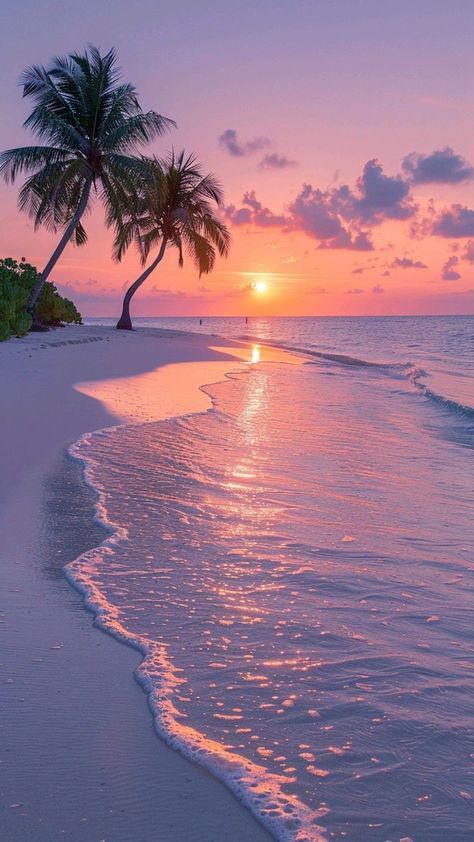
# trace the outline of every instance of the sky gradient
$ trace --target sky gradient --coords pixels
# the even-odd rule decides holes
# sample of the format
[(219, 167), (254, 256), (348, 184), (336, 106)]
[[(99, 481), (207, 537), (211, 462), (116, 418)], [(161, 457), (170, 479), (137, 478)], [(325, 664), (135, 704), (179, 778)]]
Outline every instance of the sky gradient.
[[(36, 63), (47, 64), (52, 56), (82, 49), (91, 41), (105, 51), (115, 46), (125, 77), (136, 85), (145, 109), (152, 108), (177, 121), (179, 127), (148, 148), (160, 156), (172, 147), (195, 152), (205, 168), (218, 174), (226, 193), (226, 219), (234, 239), (229, 259), (219, 261), (213, 274), (199, 279), (189, 260), (181, 270), (173, 251), (134, 299), (135, 315), (321, 315), (474, 313), (474, 5), (470, 0), (399, 2), (372, 0), (249, 0), (224, 3), (213, 0), (161, 2), (154, 0), (73, 3), (56, 0), (22, 0), (3, 9), (0, 64), (2, 70), (0, 148), (27, 145), (32, 141), (21, 125), (29, 111), (17, 83), (23, 67)], [(84, 248), (68, 247), (50, 278), (88, 315), (116, 315), (124, 287), (136, 278), (140, 266), (132, 249), (121, 265), (111, 262), (111, 234), (105, 230), (99, 203), (86, 221), (90, 241)], [(17, 187), (0, 185), (0, 256), (23, 257), (42, 268), (58, 239), (44, 231), (34, 232), (30, 221), (16, 210)], [(260, 279), (267, 283), (267, 293), (258, 293), (253, 285)]]

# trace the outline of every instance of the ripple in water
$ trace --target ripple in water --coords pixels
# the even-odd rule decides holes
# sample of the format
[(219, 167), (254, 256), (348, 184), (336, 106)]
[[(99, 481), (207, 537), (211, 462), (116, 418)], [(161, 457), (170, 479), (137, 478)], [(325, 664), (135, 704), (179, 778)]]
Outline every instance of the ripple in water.
[[(373, 368), (354, 369), (323, 361), (298, 367), (270, 364), (252, 368), (209, 390), (216, 404), (212, 411), (182, 419), (111, 430), (83, 437), (72, 452), (87, 464), (88, 479), (100, 493), (100, 516), (116, 530), (108, 542), (70, 564), (68, 574), (85, 593), (103, 628), (137, 646), (146, 656), (138, 673), (153, 707), (158, 728), (168, 741), (221, 776), (280, 839), (304, 842), (333, 838), (353, 840), (468, 840), (472, 834), (473, 680), (472, 434), (465, 421), (413, 389), (410, 383)], [(450, 435), (457, 424), (463, 435)]]

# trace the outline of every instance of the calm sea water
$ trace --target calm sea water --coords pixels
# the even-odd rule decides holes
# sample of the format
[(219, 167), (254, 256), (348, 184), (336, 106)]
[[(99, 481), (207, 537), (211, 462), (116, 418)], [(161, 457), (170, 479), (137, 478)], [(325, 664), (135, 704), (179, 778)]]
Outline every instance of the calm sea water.
[[(245, 334), (309, 352), (302, 366), (269, 363), (247, 367), (208, 389), (215, 406), (210, 412), (165, 422), (117, 428), (84, 437), (72, 450), (87, 466), (88, 478), (100, 494), (100, 515), (115, 530), (105, 545), (78, 558), (68, 572), (85, 592), (103, 627), (135, 644), (146, 655), (138, 676), (149, 693), (158, 728), (168, 741), (219, 775), (281, 840), (342, 839), (373, 842), (469, 840), (473, 839), (474, 679), (474, 317), (447, 318), (321, 319), (205, 320), (201, 330), (235, 337)], [(146, 320), (159, 327), (200, 330), (196, 320)]]
[[(341, 354), (364, 361), (394, 365), (416, 364), (420, 373), (426, 373), (426, 384), (439, 395), (468, 406), (474, 406), (474, 316), (437, 317), (433, 316), (406, 317), (325, 317), (250, 319), (230, 317), (211, 317), (200, 320), (194, 317), (134, 318), (135, 325), (210, 334), (236, 339), (251, 339), (328, 354)], [(117, 318), (88, 318), (87, 323), (93, 324), (114, 325)]]

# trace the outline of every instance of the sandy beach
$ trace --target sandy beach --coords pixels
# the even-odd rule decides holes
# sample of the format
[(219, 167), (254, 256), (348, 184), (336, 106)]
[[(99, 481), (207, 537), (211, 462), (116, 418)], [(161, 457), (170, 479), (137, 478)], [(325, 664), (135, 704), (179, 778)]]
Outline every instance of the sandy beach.
[[(92, 615), (83, 608), (81, 596), (66, 582), (63, 565), (104, 538), (102, 530), (92, 522), (93, 506), (89, 492), (80, 482), (80, 467), (65, 457), (68, 446), (86, 432), (128, 421), (172, 416), (207, 409), (211, 400), (197, 387), (219, 380), (239, 363), (224, 351), (212, 350), (213, 338), (162, 331), (117, 332), (109, 328), (80, 326), (66, 328), (11, 341), (0, 347), (0, 368), (2, 381), (0, 527), (2, 537), (1, 590), (5, 596), (1, 621), (3, 679), (1, 686), (2, 839), (9, 840), (144, 840), (263, 840), (271, 837), (217, 780), (167, 747), (155, 734), (144, 694), (132, 676), (141, 656), (94, 627)], [(98, 394), (97, 383), (107, 381), (107, 389)]]

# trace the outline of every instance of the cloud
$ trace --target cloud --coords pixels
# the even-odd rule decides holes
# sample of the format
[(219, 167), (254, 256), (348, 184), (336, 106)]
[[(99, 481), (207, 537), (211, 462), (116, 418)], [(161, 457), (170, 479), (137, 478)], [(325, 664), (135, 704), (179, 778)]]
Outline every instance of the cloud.
[(365, 291), (363, 289), (359, 288), (352, 288), (352, 289), (345, 290), (347, 294), (354, 294), (356, 295), (361, 294)]
[(266, 228), (271, 227), (285, 227), (289, 225), (289, 219), (283, 215), (274, 214), (269, 208), (265, 207), (256, 197), (256, 192), (253, 190), (245, 193), (242, 199), (242, 207), (238, 208), (232, 205), (226, 207), (225, 212), (226, 218), (235, 225), (239, 226), (252, 224), (258, 227)]
[(367, 251), (375, 249), (370, 239), (369, 233), (365, 232), (359, 232), (354, 235), (349, 231), (343, 230), (340, 235), (330, 241), (320, 243), (317, 249), (345, 249), (361, 251)]
[(424, 269), (428, 268), (426, 264), (418, 260), (416, 261), (410, 258), (403, 257), (403, 258), (396, 257), (392, 263), (390, 264), (391, 268), (417, 269)]
[(474, 210), (457, 203), (445, 209), (437, 216), (431, 224), (431, 233), (442, 237), (451, 238), (449, 237), (457, 238), (470, 237), (474, 236)]
[(458, 256), (452, 255), (446, 262), (442, 268), (441, 275), (441, 279), (448, 281), (458, 281), (461, 277), (460, 273), (455, 269), (459, 262)]
[(462, 258), (470, 263), (474, 263), (474, 240), (469, 240), (466, 244), (463, 254), (462, 253)]
[(364, 223), (379, 224), (387, 219), (396, 219), (403, 220), (412, 217), (416, 211), (416, 206), (411, 198), (409, 185), (399, 176), (386, 176), (380, 163), (376, 158), (367, 162), (364, 168), (362, 176), (356, 181), (357, 193), (348, 193), (345, 211), (347, 216), (352, 219), (357, 218)]
[(298, 162), (287, 157), (276, 153), (269, 153), (264, 156), (259, 165), (259, 169), (263, 170), (272, 169), (283, 169), (292, 168), (298, 165)]
[(87, 281), (73, 281), (69, 283), (64, 283), (56, 281), (54, 282), (61, 295), (71, 298), (76, 303), (87, 300), (91, 300), (107, 298), (115, 299), (121, 296), (120, 291), (106, 287), (99, 287), (97, 281), (92, 278)]
[(309, 291), (314, 294), (323, 295), (328, 294), (326, 288), (322, 287), (318, 286), (320, 287), (314, 287)]
[(378, 284), (374, 286), (371, 291), (375, 294), (380, 294), (385, 292), (384, 288), (380, 285)]
[[(318, 249), (343, 249), (361, 251), (370, 251), (374, 249), (369, 230), (363, 230), (367, 226), (371, 227), (381, 224), (386, 220), (404, 220), (413, 216), (417, 210), (410, 193), (410, 185), (399, 176), (386, 176), (380, 164), (375, 158), (366, 163), (363, 172), (353, 189), (346, 184), (322, 190), (306, 183), (289, 206), (287, 216), (275, 214), (268, 208), (264, 208), (256, 198), (255, 191), (246, 192), (240, 208), (231, 205), (226, 210), (227, 218), (236, 225), (252, 224), (263, 227), (280, 226), (289, 231), (299, 231), (319, 241)], [(270, 155), (265, 158), (276, 157)]]
[(386, 176), (378, 159), (372, 159), (366, 163), (362, 174), (358, 179), (354, 189), (346, 185), (331, 188), (323, 191), (308, 184), (304, 186), (290, 207), (290, 211), (297, 227), (314, 237), (321, 240), (321, 248), (345, 248), (359, 250), (373, 250), (369, 232), (361, 230), (363, 226), (373, 226), (381, 224), (387, 219), (404, 220), (415, 215), (417, 208), (410, 194), (409, 184), (400, 176)]
[(391, 275), (390, 271), (387, 270), (382, 273), (382, 276), (389, 276)]
[(256, 198), (256, 194), (255, 189), (251, 191), (247, 191), (244, 195), (242, 201), (243, 204), (249, 206), (254, 212), (261, 210), (263, 204)]
[(406, 156), (402, 163), (402, 168), (408, 179), (414, 184), (431, 183), (440, 183), (455, 184), (472, 179), (474, 175), (474, 168), (460, 155), (456, 154), (451, 147), (447, 146), (428, 155), (420, 154), (413, 152)]
[(364, 269), (360, 267), (359, 268), (353, 269), (351, 273), (355, 275), (356, 274), (362, 274), (364, 273)]
[(242, 143), (238, 138), (236, 130), (232, 129), (226, 129), (218, 139), (218, 143), (221, 148), (233, 157), (247, 157), (255, 152), (272, 145), (271, 140), (265, 136), (257, 137), (251, 140)]
[(228, 221), (237, 226), (247, 225), (253, 222), (253, 211), (247, 207), (236, 208), (234, 205), (230, 205), (225, 208), (225, 215)]
[(197, 287), (197, 291), (200, 293), (205, 294), (210, 293), (212, 290), (209, 288), (203, 285), (198, 285)]
[(237, 297), (244, 296), (255, 291), (256, 287), (256, 280), (251, 279), (221, 294), (221, 297), (228, 298), (232, 298)]
[(290, 213), (298, 228), (311, 236), (321, 240), (332, 240), (346, 233), (338, 217), (332, 209), (328, 201), (327, 194), (306, 183), (290, 207)]
[(373, 246), (366, 232), (357, 231), (353, 232), (343, 224), (338, 214), (338, 208), (333, 205), (334, 194), (340, 192), (335, 190), (323, 191), (313, 187), (309, 184), (305, 184), (300, 192), (289, 208), (290, 213), (294, 228), (303, 232), (321, 241), (320, 248), (371, 250)]
[(153, 285), (150, 289), (151, 292), (156, 293), (165, 298), (184, 298), (193, 297), (193, 296), (181, 290), (173, 290), (169, 288), (163, 288)]

